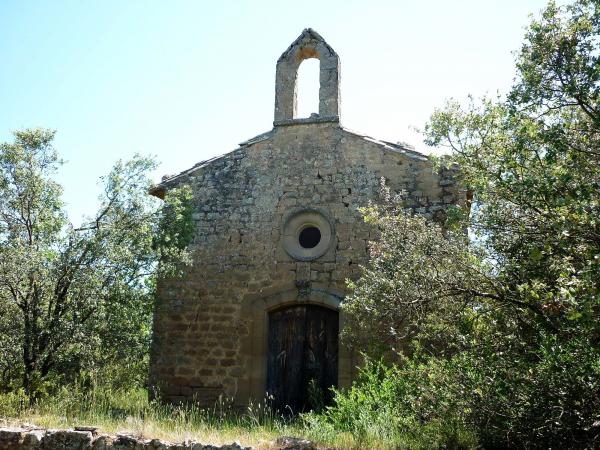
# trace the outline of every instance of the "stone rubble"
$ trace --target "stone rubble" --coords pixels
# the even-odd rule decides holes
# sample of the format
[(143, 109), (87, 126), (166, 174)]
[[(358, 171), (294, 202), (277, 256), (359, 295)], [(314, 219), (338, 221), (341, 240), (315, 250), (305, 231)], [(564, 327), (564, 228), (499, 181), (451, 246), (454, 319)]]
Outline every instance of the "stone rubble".
[(317, 447), (311, 441), (304, 439), (297, 438), (286, 436), (276, 439), (276, 445), (278, 450), (317, 450)]
[(44, 429), (29, 427), (11, 427), (9, 428), (0, 428), (0, 450), (251, 450), (251, 447), (243, 447), (237, 442), (221, 445), (209, 445), (191, 441), (187, 441), (183, 443), (172, 443), (156, 439), (142, 439), (127, 435), (121, 435), (113, 436), (98, 434), (95, 428), (82, 427), (78, 430), (64, 430)]

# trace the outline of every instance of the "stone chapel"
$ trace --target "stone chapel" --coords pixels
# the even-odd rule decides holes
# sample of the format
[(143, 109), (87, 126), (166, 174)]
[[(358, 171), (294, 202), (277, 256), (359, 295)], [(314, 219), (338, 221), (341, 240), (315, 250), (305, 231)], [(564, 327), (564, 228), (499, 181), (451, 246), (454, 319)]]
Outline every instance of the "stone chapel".
[[(233, 399), (235, 405), (244, 406), (251, 400), (262, 401), (268, 392), (277, 407), (300, 411), (309, 408), (309, 389), (349, 386), (356, 370), (357, 357), (338, 340), (345, 316), (338, 310), (346, 292), (346, 279), (359, 276), (359, 265), (368, 262), (368, 243), (374, 236), (357, 209), (379, 199), (382, 178), (393, 191), (405, 193), (406, 207), (435, 220), (449, 204), (464, 204), (465, 192), (457, 187), (451, 171), (435, 173), (427, 157), (406, 144), (386, 142), (345, 129), (340, 122), (340, 58), (333, 49), (313, 29), (306, 29), (279, 58), (276, 68), (274, 128), (240, 144), (238, 148), (221, 156), (203, 161), (177, 175), (164, 178), (150, 193), (161, 198), (169, 188), (188, 183), (193, 189), (195, 233), (191, 248), (194, 262), (183, 278), (160, 280), (154, 317), (150, 380), (155, 393), (166, 402), (193, 400), (210, 407), (221, 397)], [(308, 57), (320, 60), (319, 112), (307, 118), (296, 118), (296, 82), (299, 65)]]

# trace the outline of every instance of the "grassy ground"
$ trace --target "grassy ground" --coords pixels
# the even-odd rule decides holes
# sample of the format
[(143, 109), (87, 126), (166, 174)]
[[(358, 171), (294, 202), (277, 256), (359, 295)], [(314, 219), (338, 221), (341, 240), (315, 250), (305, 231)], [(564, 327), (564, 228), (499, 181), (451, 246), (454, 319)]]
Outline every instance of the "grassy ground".
[[(422, 450), (450, 448), (459, 449), (477, 449), (476, 441), (470, 432), (443, 423), (415, 424), (406, 427), (402, 418), (395, 413), (381, 411), (377, 415), (357, 405), (353, 408), (344, 408), (345, 415), (332, 421), (319, 414), (310, 413), (291, 418), (277, 415), (263, 403), (249, 405), (245, 411), (234, 411), (230, 402), (221, 401), (212, 408), (203, 409), (194, 405), (172, 406), (149, 401), (147, 391), (140, 389), (121, 391), (102, 388), (68, 387), (47, 396), (30, 406), (25, 396), (17, 391), (0, 395), (0, 425), (10, 425), (31, 424), (47, 428), (71, 428), (77, 426), (97, 426), (101, 433), (112, 434), (123, 433), (146, 439), (156, 438), (171, 442), (180, 442), (192, 440), (206, 444), (223, 444), (238, 441), (241, 445), (262, 449), (274, 448), (271, 444), (280, 436), (290, 436), (309, 439), (323, 448), (333, 447), (340, 449), (405, 449)], [(351, 415), (355, 423), (353, 428), (348, 427), (346, 413)], [(344, 432), (339, 429), (349, 429), (353, 432)]]
[[(262, 404), (250, 405), (246, 411), (234, 413), (229, 402), (223, 401), (209, 409), (201, 409), (192, 405), (187, 407), (163, 405), (148, 401), (147, 392), (141, 389), (124, 392), (105, 391), (80, 392), (64, 389), (57, 394), (39, 401), (35, 406), (30, 407), (24, 396), (18, 393), (0, 394), (0, 425), (17, 425), (26, 423), (48, 428), (71, 428), (75, 426), (96, 426), (103, 433), (109, 434), (126, 433), (142, 438), (157, 438), (172, 442), (191, 440), (213, 444), (222, 444), (237, 441), (243, 445), (266, 449), (270, 447), (270, 443), (280, 436), (304, 437), (323, 445), (346, 449), (363, 448), (365, 443), (358, 443), (349, 433), (337, 433), (330, 429), (324, 429), (321, 425), (302, 418), (290, 419), (276, 415)], [(373, 442), (368, 448), (390, 448), (382, 442)]]

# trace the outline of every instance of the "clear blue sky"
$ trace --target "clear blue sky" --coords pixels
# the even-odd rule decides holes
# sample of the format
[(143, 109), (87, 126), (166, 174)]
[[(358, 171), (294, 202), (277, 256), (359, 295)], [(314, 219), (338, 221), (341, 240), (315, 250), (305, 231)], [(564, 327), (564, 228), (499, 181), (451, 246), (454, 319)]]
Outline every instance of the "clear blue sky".
[[(131, 157), (135, 152), (156, 155), (162, 164), (154, 179), (166, 173), (177, 173), (204, 159), (233, 150), (239, 142), (272, 128), (276, 59), (306, 26), (316, 29), (340, 55), (342, 67), (342, 125), (381, 139), (410, 142), (422, 151), (428, 151), (411, 127), (422, 127), (435, 107), (441, 106), (445, 99), (507, 91), (514, 75), (513, 52), (519, 48), (529, 14), (538, 12), (546, 2), (541, 0), (487, 0), (293, 1), (141, 1), (128, 0), (68, 1), (0, 0), (0, 141), (9, 140), (11, 130), (40, 126), (58, 130), (56, 146), (67, 163), (59, 172), (71, 218), (77, 222), (82, 214), (95, 210), (99, 176), (106, 174), (117, 159)], [(315, 64), (306, 61), (301, 68), (300, 95), (303, 106), (316, 99)]]

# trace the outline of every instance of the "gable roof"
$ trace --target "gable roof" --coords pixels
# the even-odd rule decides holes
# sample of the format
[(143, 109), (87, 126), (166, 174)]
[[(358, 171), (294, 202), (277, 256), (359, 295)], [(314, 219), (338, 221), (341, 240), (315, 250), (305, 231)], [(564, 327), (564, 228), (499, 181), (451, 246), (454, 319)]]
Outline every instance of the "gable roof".
[[(173, 187), (182, 179), (198, 170), (205, 168), (237, 151), (250, 147), (255, 144), (269, 139), (273, 136), (275, 129), (260, 134), (240, 143), (238, 148), (228, 152), (199, 162), (187, 169), (177, 174), (163, 176), (161, 182), (151, 188), (149, 193), (162, 199), (167, 189)], [(419, 161), (426, 161), (429, 159), (426, 155), (415, 150), (412, 145), (402, 142), (393, 143), (388, 141), (380, 140), (371, 137), (348, 129), (341, 126), (339, 128), (344, 132), (378, 146), (383, 150), (392, 152), (403, 155), (411, 159)]]

